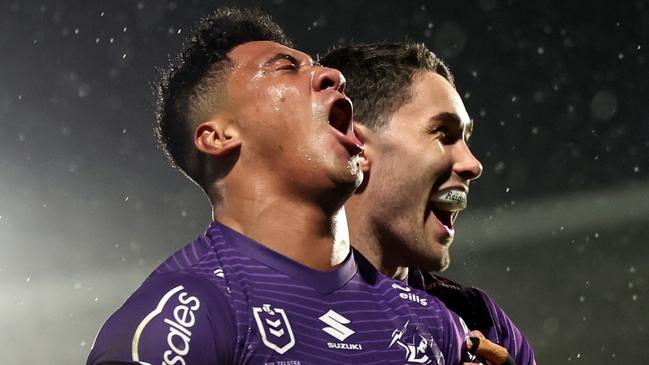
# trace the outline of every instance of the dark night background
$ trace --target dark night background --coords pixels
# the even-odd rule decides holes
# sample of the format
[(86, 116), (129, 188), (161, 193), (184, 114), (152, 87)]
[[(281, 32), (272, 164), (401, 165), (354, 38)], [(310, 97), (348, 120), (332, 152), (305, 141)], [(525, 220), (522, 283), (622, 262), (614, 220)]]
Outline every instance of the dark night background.
[[(300, 48), (317, 56), (336, 43), (409, 39), (423, 42), (447, 61), (455, 73), (457, 86), (476, 125), (472, 147), (485, 166), (484, 176), (473, 185), (469, 208), (459, 220), (449, 278), (486, 289), (505, 309), (533, 343), (539, 364), (648, 364), (649, 277), (649, 1), (460, 1), (272, 1), (262, 2), (242, 1), (241, 6), (256, 4), (275, 17)], [(83, 364), (98, 328), (160, 261), (204, 230), (210, 220), (209, 203), (197, 188), (167, 166), (151, 135), (154, 119), (152, 90), (159, 71), (181, 47), (197, 18), (231, 1), (1, 1), (0, 6), (0, 342), (2, 364)]]

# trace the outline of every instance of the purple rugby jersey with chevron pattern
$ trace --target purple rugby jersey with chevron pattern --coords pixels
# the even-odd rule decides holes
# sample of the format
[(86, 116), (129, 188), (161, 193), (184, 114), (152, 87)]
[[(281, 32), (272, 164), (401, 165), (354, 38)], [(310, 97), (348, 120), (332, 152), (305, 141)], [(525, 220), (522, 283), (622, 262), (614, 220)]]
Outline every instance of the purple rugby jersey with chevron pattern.
[(458, 364), (468, 356), (462, 346), (467, 330), (460, 318), (449, 310), (437, 299), (380, 274), (357, 252), (353, 251), (340, 266), (328, 272), (315, 271), (285, 257), (217, 222), (213, 222), (206, 233), (177, 252), (156, 269), (127, 301), (107, 321), (99, 332), (87, 361), (87, 365), (106, 364), (200, 365), (231, 364), (297, 365), (316, 364)]

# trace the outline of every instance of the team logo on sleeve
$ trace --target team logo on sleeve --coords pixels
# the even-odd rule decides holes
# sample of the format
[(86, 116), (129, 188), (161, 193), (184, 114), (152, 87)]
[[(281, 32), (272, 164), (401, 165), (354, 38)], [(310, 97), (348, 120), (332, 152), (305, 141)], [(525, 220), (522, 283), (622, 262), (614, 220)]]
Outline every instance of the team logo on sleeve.
[(413, 326), (409, 326), (409, 321), (406, 321), (403, 327), (398, 328), (393, 331), (391, 340), (388, 348), (398, 347), (404, 351), (406, 364), (430, 364), (439, 365), (444, 364), (444, 358), (433, 338), (424, 336), (417, 332), (417, 328)]
[(269, 348), (281, 354), (285, 353), (295, 345), (295, 338), (287, 316), (284, 310), (280, 308), (274, 308), (269, 304), (265, 304), (260, 307), (253, 307), (253, 313), (263, 344)]

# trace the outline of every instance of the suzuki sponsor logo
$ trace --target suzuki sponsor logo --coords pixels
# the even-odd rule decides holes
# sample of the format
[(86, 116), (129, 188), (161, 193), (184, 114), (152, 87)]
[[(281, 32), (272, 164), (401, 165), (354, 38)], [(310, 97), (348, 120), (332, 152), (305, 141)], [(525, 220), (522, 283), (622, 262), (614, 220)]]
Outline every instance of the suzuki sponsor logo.
[(263, 304), (262, 307), (253, 307), (253, 315), (255, 319), (263, 344), (282, 355), (295, 345), (295, 338), (289, 321), (284, 309), (278, 308), (274, 308), (269, 304)]
[(349, 324), (351, 321), (339, 314), (332, 310), (330, 310), (319, 318), (320, 320), (330, 326), (322, 328), (323, 331), (338, 339), (340, 341), (344, 341), (348, 337), (355, 333), (354, 331), (344, 325)]
[(164, 323), (169, 326), (166, 338), (168, 348), (162, 354), (162, 365), (186, 365), (185, 356), (190, 352), (190, 342), (192, 334), (191, 328), (196, 324), (196, 317), (194, 312), (200, 308), (200, 302), (198, 298), (194, 296), (190, 296), (183, 286), (177, 286), (166, 293), (159, 302), (155, 309), (146, 316), (138, 326), (135, 332), (132, 343), (132, 356), (134, 361), (140, 361), (139, 348), (139, 341), (143, 331), (149, 322), (163, 311), (167, 302), (175, 296), (178, 303), (169, 313), (167, 317), (163, 319)]
[(328, 348), (333, 349), (354, 350), (362, 350), (362, 345), (360, 344), (339, 343), (338, 343), (328, 342), (327, 344)]
[[(340, 341), (344, 341), (356, 332), (344, 325), (352, 323), (351, 321), (343, 316), (332, 310), (330, 310), (319, 318), (319, 319), (329, 326), (323, 327), (322, 330)], [(328, 342), (327, 345), (329, 349), (355, 350), (362, 350), (362, 344)]]
[(399, 296), (403, 299), (418, 303), (423, 306), (427, 306), (428, 302), (427, 298), (420, 297), (417, 293), (413, 292), (411, 288), (406, 286), (402, 286), (394, 282), (392, 285), (393, 288), (400, 290)]

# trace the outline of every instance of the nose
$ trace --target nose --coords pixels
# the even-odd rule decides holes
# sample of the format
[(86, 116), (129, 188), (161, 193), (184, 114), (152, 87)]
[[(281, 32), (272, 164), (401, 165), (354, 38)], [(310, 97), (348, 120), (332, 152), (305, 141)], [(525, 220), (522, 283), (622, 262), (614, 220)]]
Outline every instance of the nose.
[(316, 67), (314, 73), (312, 80), (312, 86), (315, 91), (323, 91), (329, 89), (333, 89), (343, 94), (346, 82), (344, 77), (341, 72), (335, 69), (330, 68), (326, 67)]
[(453, 166), (453, 171), (466, 181), (470, 181), (479, 178), (483, 171), (483, 167), (479, 160), (472, 153), (465, 141), (460, 141), (458, 144), (457, 157)]

